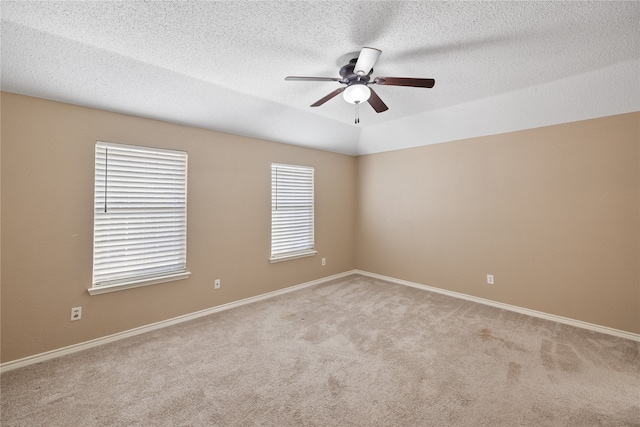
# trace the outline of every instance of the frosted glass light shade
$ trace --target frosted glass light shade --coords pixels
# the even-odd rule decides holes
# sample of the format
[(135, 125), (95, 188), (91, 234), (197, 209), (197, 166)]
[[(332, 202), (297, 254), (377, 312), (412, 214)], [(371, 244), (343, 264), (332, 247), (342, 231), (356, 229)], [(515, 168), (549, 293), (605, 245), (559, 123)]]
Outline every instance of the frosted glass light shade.
[(343, 96), (346, 101), (353, 104), (357, 104), (365, 102), (370, 98), (371, 91), (366, 85), (362, 84), (355, 84), (347, 87), (343, 92)]

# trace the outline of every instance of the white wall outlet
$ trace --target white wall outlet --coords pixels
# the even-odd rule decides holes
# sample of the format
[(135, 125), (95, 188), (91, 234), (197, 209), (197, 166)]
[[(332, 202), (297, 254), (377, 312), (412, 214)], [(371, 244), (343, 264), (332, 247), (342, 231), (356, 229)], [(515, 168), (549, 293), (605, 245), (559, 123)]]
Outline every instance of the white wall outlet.
[(494, 275), (488, 274), (487, 275), (487, 284), (492, 285), (495, 283), (494, 280)]
[(321, 262), (323, 267), (324, 266), (326, 265), (326, 258), (322, 258)]
[(216, 289), (220, 289), (221, 285), (221, 280), (219, 279), (215, 279), (214, 284), (214, 288)]
[(71, 315), (70, 320), (73, 321), (80, 320), (82, 315), (82, 307), (73, 307), (75, 308), (71, 308)]

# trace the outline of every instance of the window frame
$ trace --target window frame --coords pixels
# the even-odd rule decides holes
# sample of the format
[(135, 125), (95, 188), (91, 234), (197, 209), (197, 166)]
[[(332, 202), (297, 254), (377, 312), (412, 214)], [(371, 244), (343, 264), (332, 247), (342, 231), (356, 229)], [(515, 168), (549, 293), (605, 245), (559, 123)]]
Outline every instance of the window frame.
[[(93, 295), (184, 279), (191, 275), (186, 266), (187, 244), (187, 197), (188, 155), (186, 151), (96, 141), (94, 157), (94, 199), (92, 285), (88, 292)], [(148, 235), (154, 231), (163, 233), (161, 244)], [(168, 262), (148, 262), (154, 256), (170, 257)], [(109, 257), (119, 260), (121, 268), (109, 263)], [(113, 239), (109, 234), (120, 230), (122, 237)], [(107, 216), (108, 197), (112, 198), (112, 206)], [(140, 253), (135, 257), (131, 253), (134, 249)], [(109, 194), (109, 188), (114, 188), (113, 193)]]
[[(274, 263), (312, 256), (318, 253), (315, 247), (315, 170), (313, 166), (306, 166), (273, 162), (271, 166), (271, 228), (270, 263)], [(277, 218), (278, 208), (280, 204), (278, 195), (284, 192), (289, 196), (289, 212), (297, 209), (298, 213), (307, 210), (311, 210), (306, 222), (310, 222), (310, 227), (304, 228), (294, 236), (307, 244), (297, 249), (295, 243), (289, 242), (290, 251), (274, 250), (274, 243), (281, 247), (285, 244), (282, 231), (276, 232), (277, 223), (281, 224), (288, 222), (290, 226), (299, 221)], [(297, 173), (302, 187), (297, 187), (295, 191), (291, 193), (291, 187), (287, 188), (279, 185), (282, 180), (278, 180), (278, 170), (287, 173), (292, 179)], [(301, 203), (295, 207), (291, 206), (291, 197), (300, 196), (294, 201)], [(304, 186), (310, 187), (310, 191), (305, 191)], [(303, 208), (310, 203), (310, 207)]]

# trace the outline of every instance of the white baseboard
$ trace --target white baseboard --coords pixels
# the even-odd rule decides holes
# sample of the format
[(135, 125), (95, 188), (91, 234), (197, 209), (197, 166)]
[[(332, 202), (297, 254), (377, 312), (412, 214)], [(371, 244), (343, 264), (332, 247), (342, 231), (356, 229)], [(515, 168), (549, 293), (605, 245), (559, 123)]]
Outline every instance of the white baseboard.
[(538, 311), (477, 297), (465, 294), (447, 290), (386, 276), (359, 270), (355, 270), (355, 273), (383, 280), (394, 283), (429, 291), (494, 307), (552, 321), (601, 333), (615, 336), (635, 341), (640, 342), (640, 334), (633, 333), (577, 320)]
[(356, 274), (367, 276), (394, 283), (412, 287), (507, 310), (560, 323), (640, 342), (640, 334), (637, 334), (537, 311), (498, 302), (404, 280), (359, 270), (352, 270), (267, 293), (248, 298), (162, 321), (114, 334), (50, 351), (0, 364), (0, 373), (38, 363), (137, 335), (195, 319), (215, 313), (274, 297), (333, 280)]
[(42, 362), (112, 342), (184, 322), (244, 305), (249, 304), (284, 294), (326, 282), (355, 274), (355, 270), (349, 271), (330, 276), (267, 293), (248, 298), (173, 318), (136, 328), (99, 338), (27, 357), (0, 364), (0, 373)]

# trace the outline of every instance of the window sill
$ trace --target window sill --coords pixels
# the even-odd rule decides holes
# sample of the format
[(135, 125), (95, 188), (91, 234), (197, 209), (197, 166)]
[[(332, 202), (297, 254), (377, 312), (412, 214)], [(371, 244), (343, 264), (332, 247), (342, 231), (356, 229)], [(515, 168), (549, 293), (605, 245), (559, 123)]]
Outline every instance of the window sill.
[(277, 257), (272, 257), (269, 259), (270, 263), (275, 263), (306, 257), (313, 256), (317, 254), (317, 251), (313, 250), (308, 251), (300, 252), (279, 256)]
[(95, 295), (112, 292), (129, 289), (146, 286), (172, 281), (182, 280), (188, 278), (191, 273), (187, 271), (182, 272), (152, 277), (144, 279), (139, 279), (119, 282), (107, 285), (98, 286), (94, 286), (88, 289), (89, 295)]

